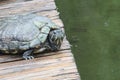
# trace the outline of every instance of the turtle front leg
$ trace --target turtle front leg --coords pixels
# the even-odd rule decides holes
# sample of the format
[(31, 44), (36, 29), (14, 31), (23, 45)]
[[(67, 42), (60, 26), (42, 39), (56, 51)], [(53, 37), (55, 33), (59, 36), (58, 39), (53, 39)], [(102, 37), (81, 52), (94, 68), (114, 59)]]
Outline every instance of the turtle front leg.
[(34, 50), (27, 50), (29, 51), (25, 51), (23, 54), (23, 58), (27, 60), (33, 59), (35, 57), (31, 56), (31, 55), (33, 51)]

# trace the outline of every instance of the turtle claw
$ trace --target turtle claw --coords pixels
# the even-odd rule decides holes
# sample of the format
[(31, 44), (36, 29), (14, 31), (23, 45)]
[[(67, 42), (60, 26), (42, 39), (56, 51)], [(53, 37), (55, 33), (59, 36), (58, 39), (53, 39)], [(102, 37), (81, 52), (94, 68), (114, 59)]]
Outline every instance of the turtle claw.
[(25, 60), (29, 60), (34, 59), (34, 58), (35, 57), (31, 56), (32, 50), (27, 50), (29, 51), (24, 52), (23, 57)]
[(34, 59), (33, 55), (32, 57), (31, 55), (29, 59)]
[(32, 56), (24, 56), (22, 57), (26, 60), (30, 60), (35, 58)]

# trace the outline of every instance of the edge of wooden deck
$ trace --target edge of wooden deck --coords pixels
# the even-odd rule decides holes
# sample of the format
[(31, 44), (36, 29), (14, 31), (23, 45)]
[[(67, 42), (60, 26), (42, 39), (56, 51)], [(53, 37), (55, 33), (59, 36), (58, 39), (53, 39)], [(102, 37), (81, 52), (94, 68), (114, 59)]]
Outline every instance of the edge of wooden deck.
[[(61, 47), (61, 50), (57, 52), (53, 52), (41, 54), (39, 54), (35, 56), (36, 58), (32, 60), (27, 60), (29, 61), (23, 60), (20, 56), (14, 55), (1, 55), (0, 58), (0, 79), (3, 80), (40, 80), (80, 80), (80, 76), (77, 69), (73, 55), (70, 48), (70, 45), (66, 38), (65, 38)], [(57, 12), (56, 7), (54, 0), (35, 0), (24, 2), (23, 3), (23, 0), (21, 2), (13, 3), (2, 5), (0, 7), (0, 18), (3, 18), (7, 16), (22, 14), (34, 13), (35, 14), (44, 16), (48, 17), (54, 22), (61, 27), (64, 27), (62, 20), (59, 17), (59, 12)], [(64, 31), (64, 28), (63, 29)]]

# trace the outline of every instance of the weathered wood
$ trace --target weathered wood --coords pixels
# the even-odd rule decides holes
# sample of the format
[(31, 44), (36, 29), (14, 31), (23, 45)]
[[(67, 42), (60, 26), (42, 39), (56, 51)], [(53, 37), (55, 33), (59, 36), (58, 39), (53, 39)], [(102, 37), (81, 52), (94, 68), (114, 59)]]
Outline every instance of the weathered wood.
[[(26, 61), (25, 60), (12, 62), (0, 64), (0, 79), (11, 80), (11, 79), (13, 80), (17, 80), (28, 79), (37, 80), (34, 78), (39, 78), (38, 80), (40, 79), (53, 80), (57, 78), (59, 79), (59, 77), (64, 78), (65, 75), (67, 79), (68, 78), (72, 77), (70, 76), (66, 76), (70, 74), (73, 75), (74, 73), (74, 77), (71, 78), (77, 79), (78, 78), (79, 80), (79, 76), (76, 69), (76, 65), (74, 64), (74, 60), (70, 50), (66, 50), (64, 51), (59, 52), (59, 54), (54, 55), (50, 56), (46, 56), (38, 58), (32, 59), (34, 60)], [(48, 78), (51, 77), (51, 79)], [(28, 75), (25, 75), (26, 74)]]
[(43, 11), (53, 10), (57, 8), (56, 7), (55, 4), (53, 0), (37, 0), (33, 1), (23, 2), (19, 3), (11, 4), (3, 6), (0, 7), (0, 16), (3, 16), (1, 17), (5, 16), (17, 14), (20, 14), (25, 13), (23, 14), (27, 13), (31, 13)]
[[(35, 56), (36, 58), (32, 60), (28, 60), (28, 61), (22, 59), (21, 56), (17, 55), (0, 55), (0, 80), (80, 80), (80, 77), (78, 72), (77, 69), (73, 56), (70, 49), (70, 45), (66, 38), (65, 38), (61, 47), (60, 51), (54, 52), (45, 53), (37, 54)], [(45, 16), (48, 17), (54, 22), (58, 25), (64, 30), (64, 26), (61, 20), (60, 18), (59, 20), (59, 12), (56, 11), (56, 7), (54, 1), (55, 0), (30, 0), (32, 1), (24, 0), (7, 0), (10, 2), (0, 2), (0, 18), (3, 18), (7, 16), (22, 14), (26, 14), (33, 13), (39, 15)], [(27, 2), (24, 2), (25, 1)]]

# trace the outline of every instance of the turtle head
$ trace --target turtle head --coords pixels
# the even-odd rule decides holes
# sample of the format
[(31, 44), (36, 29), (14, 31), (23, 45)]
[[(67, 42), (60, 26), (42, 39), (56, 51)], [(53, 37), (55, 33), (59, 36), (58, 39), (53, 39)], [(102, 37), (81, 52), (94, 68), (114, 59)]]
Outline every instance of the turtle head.
[(55, 51), (59, 50), (62, 43), (63, 39), (65, 35), (63, 31), (60, 29), (56, 29), (51, 31), (50, 32), (48, 37), (49, 45), (50, 46), (52, 51)]

